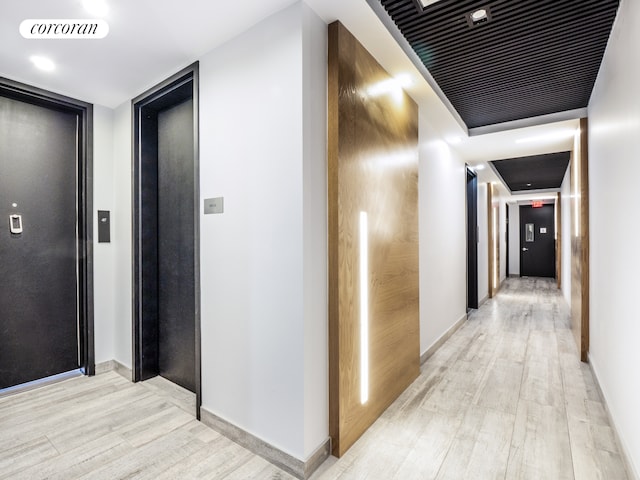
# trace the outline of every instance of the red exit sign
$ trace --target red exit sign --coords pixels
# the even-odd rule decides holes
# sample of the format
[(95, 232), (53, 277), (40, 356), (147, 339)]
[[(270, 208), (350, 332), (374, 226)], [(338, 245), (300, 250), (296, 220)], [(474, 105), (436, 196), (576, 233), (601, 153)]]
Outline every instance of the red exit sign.
[(535, 208), (541, 208), (543, 206), (543, 202), (541, 201), (533, 201), (532, 203), (532, 207)]

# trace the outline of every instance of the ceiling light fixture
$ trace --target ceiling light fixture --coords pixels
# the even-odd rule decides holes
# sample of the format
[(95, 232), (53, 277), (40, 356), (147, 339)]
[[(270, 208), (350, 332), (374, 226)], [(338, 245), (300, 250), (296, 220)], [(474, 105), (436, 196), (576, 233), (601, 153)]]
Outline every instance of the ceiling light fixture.
[(38, 69), (49, 72), (55, 70), (55, 65), (53, 61), (48, 58), (40, 56), (30, 56), (30, 60)]
[(479, 164), (474, 166), (471, 168), (475, 171), (480, 171), (485, 169), (485, 166), (483, 164)]
[(423, 8), (425, 8), (433, 4), (438, 2), (440, 0), (420, 0), (420, 2)]
[(90, 14), (97, 17), (103, 17), (107, 15), (109, 11), (109, 7), (105, 0), (83, 0), (83, 5), (86, 11)]
[(475, 22), (479, 22), (487, 18), (487, 13), (486, 9), (481, 9), (474, 11), (471, 15), (472, 20)]
[(462, 143), (462, 138), (459, 136), (451, 136), (446, 138), (447, 143), (448, 143), (451, 145), (457, 145), (461, 143)]
[(492, 20), (491, 10), (488, 5), (473, 11), (467, 14), (466, 17), (468, 25), (471, 28), (484, 24)]

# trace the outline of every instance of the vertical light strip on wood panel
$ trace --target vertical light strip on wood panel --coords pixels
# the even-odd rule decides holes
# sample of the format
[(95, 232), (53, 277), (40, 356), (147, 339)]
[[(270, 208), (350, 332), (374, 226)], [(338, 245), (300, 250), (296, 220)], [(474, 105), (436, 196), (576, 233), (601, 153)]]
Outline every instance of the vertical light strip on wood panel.
[(360, 296), (360, 398), (361, 404), (367, 403), (369, 396), (369, 312), (368, 301), (369, 283), (368, 266), (369, 261), (368, 252), (368, 216), (366, 212), (360, 212), (359, 225), (359, 264), (360, 276), (359, 280)]
[(333, 454), (340, 457), (419, 374), (418, 205), (418, 111), (416, 103), (401, 90), (368, 52), (338, 21), (329, 26), (328, 128), (329, 262), (329, 336), (330, 432), (333, 442)]

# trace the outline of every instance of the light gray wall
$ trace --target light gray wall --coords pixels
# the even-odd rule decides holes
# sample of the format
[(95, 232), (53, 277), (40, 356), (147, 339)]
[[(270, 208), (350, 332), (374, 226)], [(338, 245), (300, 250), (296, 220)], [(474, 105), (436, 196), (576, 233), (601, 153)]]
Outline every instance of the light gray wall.
[(640, 2), (633, 0), (622, 0), (610, 39), (589, 105), (590, 261), (590, 361), (598, 377), (624, 448), (630, 456), (637, 479), (640, 472), (640, 377), (635, 373), (640, 335), (640, 322), (638, 318), (638, 272), (640, 268), (640, 250), (637, 245), (640, 234), (640, 223), (632, 212), (633, 206), (637, 203), (640, 162), (640, 65), (638, 61), (638, 46), (640, 42)]
[(94, 216), (94, 299), (95, 359), (96, 363), (112, 360), (115, 356), (115, 332), (114, 321), (116, 308), (114, 291), (115, 279), (115, 248), (114, 243), (98, 243), (97, 238), (98, 225), (96, 214), (97, 210), (110, 210), (113, 214), (114, 204), (113, 132), (113, 110), (95, 104), (94, 109), (94, 149), (93, 156), (94, 184), (93, 188)]
[(298, 459), (306, 459), (328, 436), (326, 220), (326, 60), (326, 38), (319, 29), (317, 17), (302, 3), (295, 3), (200, 59), (201, 198), (224, 196), (225, 214), (201, 216), (202, 356), (203, 407)]
[(420, 348), (422, 354), (466, 314), (466, 167), (440, 136), (434, 125), (430, 123), (425, 114), (421, 112), (419, 120), (419, 224), (420, 328)]
[(114, 210), (112, 220), (112, 239), (115, 251), (114, 272), (115, 280), (114, 284), (115, 314), (113, 319), (115, 339), (114, 359), (128, 368), (132, 368), (132, 207), (131, 200), (132, 196), (131, 119), (131, 102), (126, 102), (114, 111), (113, 150), (114, 185)]

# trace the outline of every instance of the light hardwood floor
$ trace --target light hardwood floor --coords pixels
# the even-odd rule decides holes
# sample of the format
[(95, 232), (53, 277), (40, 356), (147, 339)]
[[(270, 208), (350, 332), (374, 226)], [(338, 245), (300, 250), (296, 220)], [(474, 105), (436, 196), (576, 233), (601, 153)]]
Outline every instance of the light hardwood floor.
[(603, 405), (589, 367), (579, 362), (577, 350), (570, 329), (569, 311), (553, 279), (507, 279), (497, 297), (487, 302), (423, 365), (421, 375), (341, 460), (329, 459), (314, 476), (313, 480), (352, 479), (415, 479), (480, 480), (484, 479), (587, 480), (595, 479), (624, 480), (627, 476)]
[[(341, 459), (330, 458), (313, 476), (313, 480), (465, 479), (623, 480), (627, 478), (607, 416), (588, 366), (578, 362), (576, 348), (570, 331), (568, 311), (552, 280), (510, 278), (496, 298), (488, 302), (425, 363), (420, 376)], [(292, 477), (193, 419), (193, 398), (160, 378), (134, 385), (113, 372), (90, 378), (81, 377), (0, 399), (0, 479), (160, 479), (291, 479)]]

